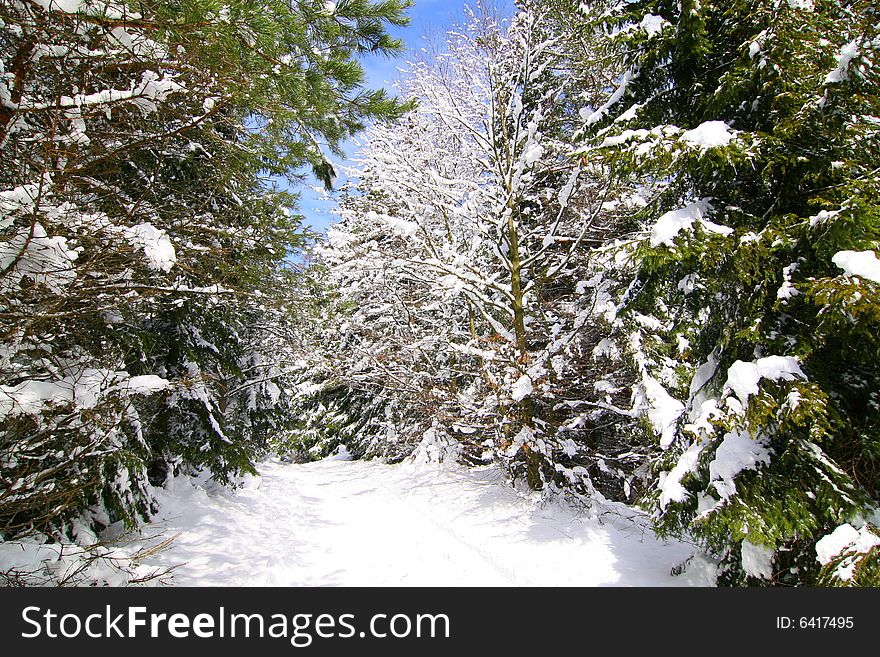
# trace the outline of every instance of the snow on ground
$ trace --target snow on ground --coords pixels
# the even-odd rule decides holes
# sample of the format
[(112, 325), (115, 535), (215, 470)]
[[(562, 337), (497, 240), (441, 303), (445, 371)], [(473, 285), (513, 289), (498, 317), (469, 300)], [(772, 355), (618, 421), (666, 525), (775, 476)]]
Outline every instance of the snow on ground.
[(257, 586), (678, 586), (713, 584), (712, 569), (698, 559), (684, 576), (672, 577), (669, 570), (694, 554), (691, 545), (661, 542), (652, 535), (645, 517), (621, 505), (609, 506), (604, 513), (591, 514), (560, 503), (544, 504), (513, 489), (495, 468), (471, 470), (449, 465), (389, 465), (378, 462), (331, 459), (299, 465), (270, 461), (261, 464), (261, 477), (251, 478), (236, 492), (217, 486), (201, 486), (186, 478), (177, 478), (169, 489), (160, 491), (161, 511), (148, 530), (163, 532), (163, 539), (178, 534), (171, 548), (151, 558), (148, 564), (176, 568), (173, 582), (178, 585)]

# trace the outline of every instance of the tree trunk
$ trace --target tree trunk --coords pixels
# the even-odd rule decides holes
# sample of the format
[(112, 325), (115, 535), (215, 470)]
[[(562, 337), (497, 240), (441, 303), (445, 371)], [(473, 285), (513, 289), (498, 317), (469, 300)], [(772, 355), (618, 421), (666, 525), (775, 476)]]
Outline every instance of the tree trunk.
[(518, 234), (512, 211), (508, 219), (508, 235), (510, 254), (511, 276), (511, 285), (514, 327), (517, 348), (520, 362), (524, 362), (527, 357), (527, 350), (524, 315), (523, 296), (521, 272), (521, 264), (518, 245)]
[[(521, 265), (518, 243), (518, 232), (513, 217), (513, 211), (511, 207), (508, 223), (509, 256), (511, 268), (511, 291), (513, 299), (512, 304), (515, 337), (518, 356), (517, 363), (521, 366), (526, 364), (528, 360), (528, 352), (526, 338)], [(531, 445), (525, 444), (521, 450), (526, 462), (527, 482), (531, 490), (540, 490), (543, 486), (540, 470), (541, 462), (540, 455), (532, 449)], [(521, 425), (532, 427), (532, 412), (530, 397), (526, 397), (520, 401)]]

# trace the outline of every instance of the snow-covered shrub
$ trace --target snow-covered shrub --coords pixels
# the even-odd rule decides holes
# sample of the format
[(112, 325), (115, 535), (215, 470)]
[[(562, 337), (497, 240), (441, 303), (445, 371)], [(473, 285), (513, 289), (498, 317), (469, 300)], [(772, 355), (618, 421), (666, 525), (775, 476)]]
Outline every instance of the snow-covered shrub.
[(169, 573), (164, 569), (139, 563), (146, 557), (165, 547), (165, 543), (133, 552), (129, 549), (122, 550), (118, 546), (101, 544), (84, 527), (79, 527), (76, 543), (60, 542), (39, 534), (31, 537), (0, 543), (0, 586), (14, 587), (105, 586), (154, 586), (166, 583), (169, 579)]

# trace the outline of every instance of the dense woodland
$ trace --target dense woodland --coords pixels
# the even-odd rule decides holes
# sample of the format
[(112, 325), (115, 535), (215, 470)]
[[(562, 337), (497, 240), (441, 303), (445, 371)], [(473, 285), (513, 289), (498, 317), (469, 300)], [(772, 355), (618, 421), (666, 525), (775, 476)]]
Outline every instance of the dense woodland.
[[(476, 6), (461, 25), (412, 56), (394, 97), (364, 88), (363, 57), (401, 54), (387, 27), (406, 24), (407, 0), (156, 1), (0, 0), (0, 538), (95, 545), (113, 527), (135, 528), (154, 513), (154, 491), (175, 475), (201, 471), (229, 485), (271, 453), (295, 460), (323, 458), (343, 446), (356, 457), (401, 461), (418, 447), (471, 466), (497, 464), (513, 485), (590, 506), (621, 501), (647, 510), (661, 535), (689, 536), (719, 568), (719, 584), (880, 586), (880, 180), (879, 11), (868, 1), (519, 0), (508, 14)], [(363, 144), (338, 194), (338, 221), (314, 244), (301, 226), (294, 190), (312, 175), (332, 189), (340, 144), (358, 133)], [(28, 583), (21, 573), (0, 573), (10, 583)]]

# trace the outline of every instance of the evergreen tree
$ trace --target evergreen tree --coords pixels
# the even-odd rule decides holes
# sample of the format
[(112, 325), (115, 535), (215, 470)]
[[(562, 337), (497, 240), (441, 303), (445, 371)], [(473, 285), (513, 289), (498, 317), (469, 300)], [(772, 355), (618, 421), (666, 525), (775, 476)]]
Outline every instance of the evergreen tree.
[[(877, 11), (871, 3), (813, 1), (705, 2), (629, 2), (604, 15), (600, 25), (619, 44), (623, 74), (607, 100), (584, 118), (591, 140), (585, 154), (603, 159), (650, 193), (650, 204), (639, 214), (647, 233), (636, 253), (640, 272), (626, 306), (633, 331), (628, 345), (650, 377), (671, 361), (680, 363), (644, 405), (665, 452), (657, 463), (660, 480), (651, 502), (663, 531), (688, 532), (702, 539), (723, 564), (722, 582), (814, 583), (818, 570), (816, 542), (846, 522), (875, 532), (878, 494), (878, 300), (878, 144)], [(639, 316), (654, 318), (651, 326), (634, 322)]]
[(270, 189), (268, 176), (287, 175), (296, 183), (309, 168), (329, 185), (333, 172), (327, 156), (371, 119), (398, 115), (405, 108), (382, 92), (364, 91), (359, 55), (394, 52), (402, 46), (385, 32), (386, 24), (404, 24), (407, 2), (240, 2), (229, 5), (211, 0), (140, 2), (4, 0), (0, 4), (0, 139), (3, 155), (0, 171), (0, 369), (3, 381), (0, 403), (0, 531), (5, 539), (33, 530), (86, 541), (91, 531), (121, 519), (129, 523), (149, 512), (152, 502), (147, 468), (160, 482), (171, 466), (206, 467), (222, 481), (247, 468), (267, 445), (268, 433), (290, 421), (276, 337), (287, 330), (289, 302), (283, 297), (285, 258), (301, 241), (291, 195)]

